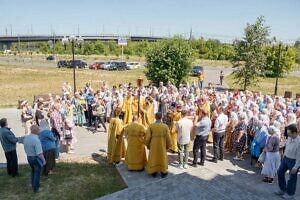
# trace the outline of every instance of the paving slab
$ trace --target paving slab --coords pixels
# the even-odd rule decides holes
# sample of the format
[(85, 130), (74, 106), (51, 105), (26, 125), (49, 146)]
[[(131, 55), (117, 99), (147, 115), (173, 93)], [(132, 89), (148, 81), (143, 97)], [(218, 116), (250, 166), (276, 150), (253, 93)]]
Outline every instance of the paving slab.
[[(226, 154), (224, 161), (216, 163), (206, 162), (204, 167), (184, 169), (179, 169), (176, 167), (178, 163), (178, 159), (176, 154), (168, 154), (169, 166), (169, 174), (167, 178), (163, 179), (159, 177), (155, 178), (148, 175), (146, 171), (140, 172), (129, 172), (123, 162), (116, 166), (118, 170), (128, 187), (125, 189), (116, 193), (105, 196), (99, 199), (109, 200), (126, 199), (130, 200), (153, 199), (157, 200), (164, 199), (182, 199), (186, 200), (191, 199), (243, 199), (247, 200), (258, 199), (280, 199), (272, 193), (276, 190), (278, 184), (276, 179), (274, 184), (266, 184), (261, 181), (262, 177), (260, 174), (260, 170), (250, 165), (249, 159), (242, 161), (233, 161), (233, 155)], [(95, 153), (102, 154), (107, 148), (107, 134), (102, 132), (94, 133), (83, 127), (76, 127), (76, 134), (78, 142), (75, 145), (75, 149), (74, 154), (61, 154), (62, 159), (88, 157)], [(8, 122), (14, 133), (18, 136), (24, 135), (24, 131), (21, 125), (20, 118), (21, 111), (16, 109), (0, 109), (0, 118), (4, 117), (8, 118)], [(20, 164), (28, 164), (25, 155), (23, 145), (17, 144), (18, 159)], [(6, 163), (5, 157), (2, 148), (0, 148), (0, 167), (5, 167)], [(208, 145), (207, 150), (207, 155), (208, 159), (212, 157), (212, 145)], [(300, 182), (298, 177), (298, 183), (297, 187), (296, 198), (300, 199)], [(192, 154), (190, 154), (190, 163), (192, 158)]]

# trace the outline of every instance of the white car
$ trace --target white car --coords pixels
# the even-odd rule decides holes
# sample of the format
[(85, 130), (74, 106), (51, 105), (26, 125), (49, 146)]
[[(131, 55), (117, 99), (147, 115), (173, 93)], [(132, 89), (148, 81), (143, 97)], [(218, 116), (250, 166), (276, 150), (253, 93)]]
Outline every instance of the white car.
[(109, 62), (105, 62), (103, 65), (103, 69), (106, 70), (108, 70), (110, 67), (112, 62), (110, 60)]
[(140, 68), (140, 64), (137, 62), (130, 62), (128, 63), (127, 64), (127, 69), (132, 70), (132, 69), (136, 69)]

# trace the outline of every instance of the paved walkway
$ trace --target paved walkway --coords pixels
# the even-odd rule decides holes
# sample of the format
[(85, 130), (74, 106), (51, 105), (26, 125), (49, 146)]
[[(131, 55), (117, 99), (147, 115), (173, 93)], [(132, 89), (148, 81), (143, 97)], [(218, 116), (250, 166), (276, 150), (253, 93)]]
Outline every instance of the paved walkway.
[[(216, 199), (236, 200), (275, 199), (281, 199), (274, 194), (274, 191), (277, 190), (277, 179), (274, 184), (266, 184), (261, 181), (263, 177), (260, 174), (260, 169), (250, 166), (250, 162), (249, 159), (245, 161), (235, 161), (232, 159), (233, 155), (225, 155), (225, 160), (216, 164), (208, 161), (207, 161), (204, 167), (197, 167), (199, 168), (190, 167), (187, 169), (179, 169), (175, 166), (178, 164), (177, 159), (177, 155), (169, 154), (169, 174), (167, 178), (163, 179), (159, 177), (155, 178), (151, 177), (145, 172), (129, 172), (123, 163), (118, 165), (117, 168), (128, 186), (129, 187), (116, 193), (99, 198), (99, 200), (113, 200), (130, 199), (134, 200), (151, 199), (184, 199), (199, 199), (203, 200)], [(208, 159), (212, 157), (212, 145), (209, 145), (208, 150)], [(300, 182), (298, 179), (297, 196), (298, 198), (300, 195)]]
[[(277, 181), (273, 184), (264, 184), (261, 180), (260, 170), (250, 166), (250, 160), (240, 162), (232, 160), (233, 155), (226, 155), (225, 160), (216, 164), (207, 161), (205, 167), (201, 167), (195, 168), (191, 167), (185, 170), (181, 170), (177, 168), (177, 155), (173, 154), (169, 154), (169, 173), (168, 177), (164, 179), (151, 177), (145, 172), (129, 172), (123, 162), (116, 167), (129, 187), (116, 193), (99, 198), (101, 200), (109, 200), (128, 199), (132, 200), (151, 199), (223, 199), (243, 199), (247, 200), (260, 199), (280, 199), (272, 193), (277, 189)], [(77, 127), (76, 130), (78, 141), (75, 146), (75, 154), (62, 154), (62, 158), (73, 158), (88, 157), (95, 153), (105, 150), (107, 146), (107, 135), (101, 132), (93, 133), (84, 128)], [(6, 117), (13, 131), (17, 136), (21, 136), (24, 132), (19, 119), (20, 114), (20, 110), (12, 109), (2, 109), (0, 112), (0, 118)], [(20, 143), (17, 148), (19, 161), (20, 164), (26, 164), (27, 162), (23, 147)], [(0, 148), (0, 165), (5, 166), (6, 162), (2, 148)], [(208, 160), (212, 155), (212, 146), (208, 146)], [(298, 178), (297, 195), (298, 199), (300, 196), (300, 182)]]
[[(73, 158), (77, 158), (90, 156), (94, 153), (99, 153), (100, 148), (106, 151), (107, 145), (107, 137), (106, 133), (102, 132), (98, 132), (94, 133), (90, 131), (85, 128), (75, 127), (75, 131), (78, 142), (73, 146), (75, 147), (74, 154), (70, 154), (62, 153), (61, 157), (65, 159)], [(21, 110), (13, 109), (0, 109), (0, 118), (4, 117), (8, 119), (8, 123), (17, 137), (24, 135), (24, 130), (21, 123), (20, 118)], [(17, 148), (18, 160), (20, 164), (27, 164), (27, 161), (23, 145), (21, 144), (17, 144)], [(3, 150), (4, 149), (0, 148), (0, 167), (5, 165), (6, 160), (4, 154)]]

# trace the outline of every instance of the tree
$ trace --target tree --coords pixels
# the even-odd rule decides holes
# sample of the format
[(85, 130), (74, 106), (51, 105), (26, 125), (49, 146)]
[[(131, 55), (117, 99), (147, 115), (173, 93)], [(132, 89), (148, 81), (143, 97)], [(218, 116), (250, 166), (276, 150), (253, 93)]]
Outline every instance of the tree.
[(295, 62), (298, 64), (300, 64), (300, 40), (297, 40), (294, 45), (294, 48), (293, 48), (295, 52), (295, 57), (296, 55)]
[(40, 44), (42, 45), (39, 46), (39, 51), (43, 53), (44, 54), (48, 54), (46, 53), (50, 52), (50, 48), (48, 44), (44, 42)]
[(99, 41), (96, 41), (94, 45), (94, 54), (103, 54), (105, 51), (105, 47), (103, 43), (104, 42)]
[(234, 69), (233, 73), (236, 84), (242, 85), (245, 91), (249, 85), (258, 83), (258, 77), (264, 73), (264, 68), (266, 61), (266, 56), (264, 52), (263, 47), (267, 42), (267, 38), (270, 32), (269, 27), (264, 24), (265, 22), (264, 17), (259, 16), (254, 24), (248, 24), (244, 31), (244, 36), (242, 40), (236, 40), (234, 43), (234, 49), (235, 53), (231, 61)]
[(300, 40), (297, 40), (294, 45), (294, 47), (300, 50)]
[(285, 47), (281, 46), (280, 60), (279, 67), (277, 68), (279, 53), (279, 45), (273, 46), (275, 47), (268, 46), (265, 48), (266, 60), (266, 64), (264, 68), (266, 77), (276, 77), (278, 72), (278, 76), (280, 77), (292, 70), (293, 65), (295, 62), (295, 51), (291, 48), (285, 49)]
[(64, 50), (65, 52), (64, 47), (64, 45), (59, 41), (60, 42), (56, 42), (54, 46), (54, 49), (55, 53), (61, 54), (65, 53)]
[(183, 82), (190, 72), (191, 70), (191, 66), (193, 59), (193, 50), (189, 44), (189, 42), (181, 38), (174, 38), (165, 40), (154, 43), (150, 46), (146, 54), (146, 67), (145, 74), (149, 80), (151, 80), (154, 84), (158, 85), (160, 81), (166, 82), (171, 81), (177, 85)]
[(86, 55), (92, 55), (94, 52), (94, 44), (90, 42), (85, 42), (83, 45), (83, 54)]

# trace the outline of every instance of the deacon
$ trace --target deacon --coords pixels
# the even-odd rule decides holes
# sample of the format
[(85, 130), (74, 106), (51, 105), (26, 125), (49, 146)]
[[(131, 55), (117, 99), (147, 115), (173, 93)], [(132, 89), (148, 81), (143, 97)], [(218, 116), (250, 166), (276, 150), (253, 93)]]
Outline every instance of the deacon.
[(124, 132), (127, 137), (128, 147), (125, 158), (125, 162), (129, 171), (143, 171), (145, 166), (146, 166), (147, 161), (145, 147), (144, 143), (144, 139), (146, 131), (146, 129), (142, 124), (138, 123), (138, 116), (134, 115), (132, 123), (128, 125), (124, 128)]
[(128, 91), (127, 94), (126, 100), (125, 98), (122, 108), (123, 113), (124, 111), (124, 123), (125, 125), (131, 123), (132, 121), (134, 106), (134, 97), (132, 96), (132, 92), (130, 91)]
[(171, 152), (174, 153), (178, 153), (177, 138), (177, 134), (176, 125), (178, 121), (183, 117), (181, 117), (182, 105), (180, 104), (179, 103), (176, 107), (176, 111), (170, 113), (171, 122), (170, 131), (172, 141)]
[(167, 168), (168, 170), (168, 164), (167, 151), (171, 146), (171, 139), (168, 126), (161, 121), (162, 117), (161, 113), (159, 112), (155, 114), (156, 122), (150, 125), (146, 132), (145, 143), (147, 147), (149, 150), (149, 155), (148, 159), (147, 168), (148, 173), (152, 175), (155, 178), (160, 171), (161, 174), (162, 179), (168, 175)]
[(121, 119), (119, 118), (121, 113), (121, 109), (120, 108), (116, 108), (114, 112), (114, 115), (110, 122), (109, 126), (108, 135), (108, 143), (107, 158), (110, 164), (111, 163), (118, 164), (122, 158), (124, 158), (125, 153), (126, 149), (123, 137), (123, 123)]

